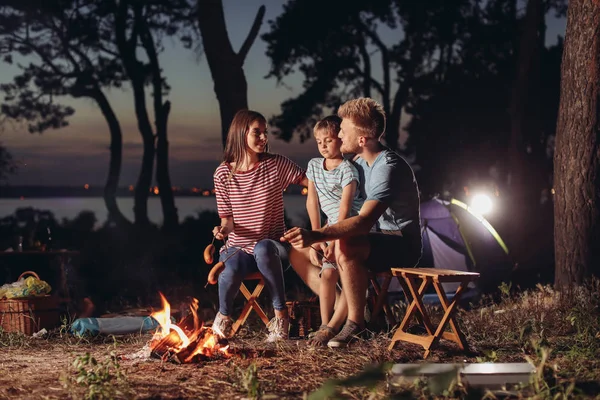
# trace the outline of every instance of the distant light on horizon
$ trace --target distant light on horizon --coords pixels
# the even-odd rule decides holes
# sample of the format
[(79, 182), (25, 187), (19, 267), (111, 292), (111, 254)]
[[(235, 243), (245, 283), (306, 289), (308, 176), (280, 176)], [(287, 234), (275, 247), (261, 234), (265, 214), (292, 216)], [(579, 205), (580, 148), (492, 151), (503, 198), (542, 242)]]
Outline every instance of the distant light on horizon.
[(84, 183), (84, 189), (87, 190), (90, 188), (90, 185), (86, 183), (85, 185)]

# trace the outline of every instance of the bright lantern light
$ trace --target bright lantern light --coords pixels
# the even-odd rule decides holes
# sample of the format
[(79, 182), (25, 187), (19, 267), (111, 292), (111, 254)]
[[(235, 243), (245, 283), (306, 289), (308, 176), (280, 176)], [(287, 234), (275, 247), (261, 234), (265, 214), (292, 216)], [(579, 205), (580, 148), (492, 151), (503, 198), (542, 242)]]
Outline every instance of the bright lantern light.
[(482, 194), (478, 194), (472, 197), (471, 204), (471, 208), (476, 212), (480, 214), (486, 214), (490, 212), (492, 208), (492, 201), (489, 196)]

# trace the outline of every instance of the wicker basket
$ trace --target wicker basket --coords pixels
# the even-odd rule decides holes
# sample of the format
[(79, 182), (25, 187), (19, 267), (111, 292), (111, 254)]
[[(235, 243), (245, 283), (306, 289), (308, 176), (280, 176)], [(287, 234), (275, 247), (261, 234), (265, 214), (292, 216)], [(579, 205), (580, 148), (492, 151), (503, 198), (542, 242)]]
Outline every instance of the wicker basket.
[(320, 317), (319, 304), (317, 299), (313, 299), (306, 301), (290, 301), (286, 302), (290, 319), (290, 325), (289, 338), (306, 338), (310, 332), (318, 329), (320, 325)]
[[(44, 328), (50, 329), (56, 327), (60, 321), (58, 305), (57, 299), (54, 296), (47, 295), (43, 296), (0, 300), (0, 326), (4, 332), (21, 332), (26, 335), (30, 335)], [(27, 275), (32, 275), (38, 279), (40, 278), (34, 271), (26, 271), (21, 274), (19, 278), (20, 279)]]

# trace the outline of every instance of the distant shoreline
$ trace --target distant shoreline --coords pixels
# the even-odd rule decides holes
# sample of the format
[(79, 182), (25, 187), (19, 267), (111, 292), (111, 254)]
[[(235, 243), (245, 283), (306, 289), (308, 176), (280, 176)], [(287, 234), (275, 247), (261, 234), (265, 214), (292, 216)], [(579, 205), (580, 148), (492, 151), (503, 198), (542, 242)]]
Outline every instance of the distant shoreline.
[[(104, 193), (104, 186), (94, 186), (14, 186), (0, 186), (0, 198), (4, 198), (8, 199), (12, 198), (16, 199), (23, 198), (46, 198), (69, 197), (103, 197)], [(212, 188), (206, 188), (196, 187), (192, 188), (174, 187), (174, 197), (209, 197), (214, 196)], [(122, 187), (117, 189), (115, 196), (120, 197), (134, 197), (134, 192), (132, 187)], [(285, 193), (287, 195), (301, 195), (302, 187), (292, 184)], [(154, 185), (149, 192), (150, 197), (158, 197), (157, 189)]]

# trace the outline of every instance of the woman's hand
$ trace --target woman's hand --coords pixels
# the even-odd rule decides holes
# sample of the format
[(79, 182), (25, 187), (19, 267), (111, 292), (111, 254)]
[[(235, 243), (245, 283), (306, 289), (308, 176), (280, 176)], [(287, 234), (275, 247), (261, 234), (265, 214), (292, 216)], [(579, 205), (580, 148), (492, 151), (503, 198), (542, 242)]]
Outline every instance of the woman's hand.
[(223, 226), (215, 226), (212, 232), (214, 237), (219, 240), (224, 240), (224, 239), (229, 233), (227, 227)]

